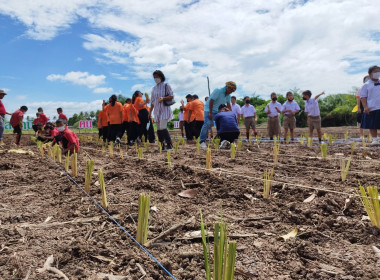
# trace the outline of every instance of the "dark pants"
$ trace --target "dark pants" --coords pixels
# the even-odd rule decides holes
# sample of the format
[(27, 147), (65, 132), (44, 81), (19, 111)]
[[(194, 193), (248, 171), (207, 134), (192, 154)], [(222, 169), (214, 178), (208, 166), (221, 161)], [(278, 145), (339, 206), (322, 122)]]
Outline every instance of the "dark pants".
[(128, 141), (129, 143), (133, 142), (137, 139), (139, 126), (138, 125), (137, 123), (132, 121), (133, 122), (129, 122), (129, 130), (127, 132)]
[(223, 132), (225, 133), (221, 133), (216, 136), (219, 137), (220, 137), (221, 142), (224, 140), (226, 140), (230, 142), (231, 144), (234, 140), (238, 139), (238, 138), (240, 134), (240, 132)]
[(102, 137), (103, 133), (103, 129), (102, 128), (98, 128), (98, 133), (99, 139)]
[(147, 109), (143, 109), (138, 112), (138, 116), (140, 121), (139, 130), (138, 136), (142, 139), (143, 134), (145, 137), (145, 141), (148, 141), (148, 133), (146, 127), (149, 121), (148, 114), (149, 116)]
[(111, 124), (109, 127), (109, 140), (110, 142), (114, 142), (118, 136), (121, 130), (122, 125), (120, 124)]
[(13, 127), (13, 133), (14, 133), (18, 134), (16, 136), (16, 144), (19, 145), (20, 143), (22, 132), (22, 130), (20, 126), (18, 125), (15, 127)]
[(149, 119), (150, 127), (149, 125), (148, 134), (148, 139), (150, 143), (155, 143), (155, 139), (154, 128), (153, 123), (151, 119)]
[(192, 136), (196, 138), (196, 139), (200, 136), (200, 132), (203, 125), (204, 121), (198, 121), (194, 120), (191, 124), (192, 132)]
[(38, 126), (34, 124), (33, 123), (32, 127), (35, 132), (39, 131), (38, 130)]
[(185, 121), (184, 124), (185, 128), (185, 132), (187, 140), (193, 140), (193, 134), (192, 127), (192, 123), (189, 123)]
[(107, 139), (108, 141), (109, 127), (110, 126), (103, 126), (102, 130), (102, 134), (103, 140), (105, 143)]
[(123, 121), (123, 123), (118, 137), (121, 139), (123, 136), (125, 132), (128, 138), (129, 122)]
[(61, 142), (62, 143), (62, 147), (66, 149), (67, 149), (68, 145), (68, 140), (61, 135), (58, 135), (54, 137), (54, 138), (57, 143)]

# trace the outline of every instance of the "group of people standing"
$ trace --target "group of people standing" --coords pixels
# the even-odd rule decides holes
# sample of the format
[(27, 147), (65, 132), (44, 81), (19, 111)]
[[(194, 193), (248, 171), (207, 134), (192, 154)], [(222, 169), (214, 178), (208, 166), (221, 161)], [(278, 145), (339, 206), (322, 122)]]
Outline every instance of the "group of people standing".
[(148, 141), (151, 143), (155, 143), (155, 137), (152, 118), (156, 123), (158, 141), (161, 143), (163, 149), (172, 150), (172, 141), (167, 126), (168, 122), (174, 117), (170, 106), (174, 97), (173, 92), (169, 84), (165, 83), (166, 78), (161, 70), (157, 70), (152, 74), (156, 85), (153, 87), (150, 98), (147, 93), (144, 100), (143, 92), (135, 91), (131, 98), (126, 99), (124, 106), (119, 102), (116, 95), (111, 96), (108, 103), (103, 101), (102, 109), (99, 113), (98, 118), (98, 123), (99, 137), (103, 137), (103, 141), (108, 141), (109, 143), (120, 144), (125, 132), (128, 140), (127, 145), (134, 145), (135, 142)]

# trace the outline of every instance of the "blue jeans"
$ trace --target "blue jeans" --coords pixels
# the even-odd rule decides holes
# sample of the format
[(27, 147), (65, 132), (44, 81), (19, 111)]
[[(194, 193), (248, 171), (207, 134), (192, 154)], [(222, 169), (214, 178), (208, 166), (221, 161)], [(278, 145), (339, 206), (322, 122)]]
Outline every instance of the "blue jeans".
[(4, 130), (5, 122), (4, 116), (1, 116), (0, 114), (0, 141), (3, 140), (3, 134)]
[(209, 112), (204, 111), (204, 123), (201, 129), (200, 136), (200, 143), (202, 143), (206, 141), (208, 134), (208, 132), (212, 127), (214, 123), (214, 119), (217, 112), (213, 112), (213, 119), (211, 120), (208, 118)]

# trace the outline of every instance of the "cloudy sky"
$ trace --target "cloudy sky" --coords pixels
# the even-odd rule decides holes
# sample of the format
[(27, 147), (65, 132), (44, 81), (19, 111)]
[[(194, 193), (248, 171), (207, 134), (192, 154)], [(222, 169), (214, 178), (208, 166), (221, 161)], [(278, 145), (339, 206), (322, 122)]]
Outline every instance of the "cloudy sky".
[(313, 1), (263, 0), (252, 1), (226, 0), (164, 0), (160, 1), (98, 0), (0, 0), (0, 88), (6, 89), (9, 93), (3, 101), (8, 111), (12, 111), (25, 104), (30, 107), (29, 115), (33, 114), (38, 106), (43, 106), (49, 117), (54, 117), (57, 106), (62, 106), (68, 116), (76, 112), (100, 109), (101, 99), (106, 99), (113, 93), (129, 96), (137, 89), (149, 92), (154, 84), (151, 73), (158, 68), (164, 72), (176, 95), (177, 102), (188, 93), (195, 93), (204, 98), (208, 93), (206, 76), (210, 78), (211, 90), (223, 86), (225, 81), (232, 80), (238, 84), (237, 96), (257, 94), (267, 98), (272, 91), (283, 93), (292, 88), (309, 89), (315, 94), (324, 90), (329, 94), (348, 92), (355, 86), (360, 86), (362, 78), (370, 65), (380, 64), (380, 47), (379, 0), (317, 0)]

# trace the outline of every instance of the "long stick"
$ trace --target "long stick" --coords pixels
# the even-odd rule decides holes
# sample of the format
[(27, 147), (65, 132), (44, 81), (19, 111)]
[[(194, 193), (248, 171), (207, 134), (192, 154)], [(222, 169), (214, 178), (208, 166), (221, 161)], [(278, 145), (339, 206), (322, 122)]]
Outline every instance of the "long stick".
[(208, 92), (210, 97), (210, 90), (209, 77), (207, 75), (208, 88)]

